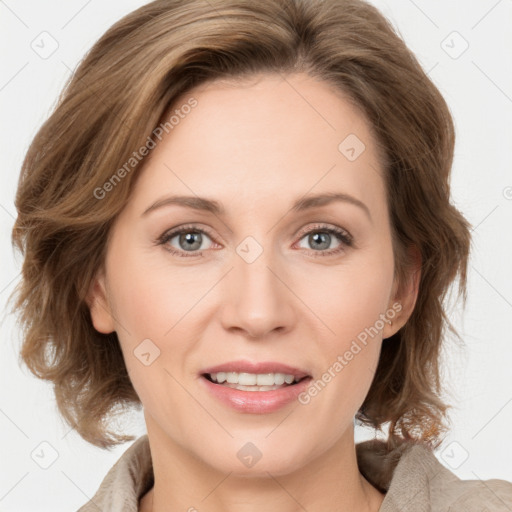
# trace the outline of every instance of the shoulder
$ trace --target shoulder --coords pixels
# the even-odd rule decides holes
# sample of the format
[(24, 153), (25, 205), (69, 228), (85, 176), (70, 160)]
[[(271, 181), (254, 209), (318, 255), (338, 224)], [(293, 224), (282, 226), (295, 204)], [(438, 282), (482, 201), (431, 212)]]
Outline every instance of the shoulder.
[(379, 512), (392, 512), (400, 510), (419, 512), (502, 512), (512, 512), (512, 482), (497, 479), (483, 480), (462, 480), (439, 461), (431, 448), (423, 444), (408, 441), (401, 443), (390, 450), (384, 441), (374, 440), (355, 445), (361, 473), (375, 486), (387, 494)]
[(449, 490), (447, 498), (449, 502), (453, 493), (453, 499), (450, 503), (449, 512), (512, 512), (512, 483), (504, 480), (496, 479), (489, 479), (487, 480), (461, 480)]
[(93, 497), (78, 510), (78, 512), (96, 512), (100, 511), (119, 512), (137, 512), (139, 508), (138, 504), (140, 499), (152, 486), (154, 482), (154, 478), (150, 448), (147, 433), (139, 438), (130, 446), (123, 453), (104, 477), (99, 487)]

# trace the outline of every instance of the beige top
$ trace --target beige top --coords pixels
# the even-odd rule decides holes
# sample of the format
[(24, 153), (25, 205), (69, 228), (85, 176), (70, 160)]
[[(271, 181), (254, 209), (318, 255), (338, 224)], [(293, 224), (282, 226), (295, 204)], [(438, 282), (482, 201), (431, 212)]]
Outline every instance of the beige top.
[[(384, 441), (372, 440), (355, 444), (359, 470), (373, 485), (386, 494), (378, 512), (512, 512), (512, 482), (498, 479), (480, 480), (462, 480), (440, 463), (432, 451), (424, 445), (407, 442), (388, 452)], [(153, 485), (154, 478), (148, 437), (147, 434), (138, 438), (123, 454), (106, 475), (96, 493), (78, 512), (138, 512), (139, 500)]]

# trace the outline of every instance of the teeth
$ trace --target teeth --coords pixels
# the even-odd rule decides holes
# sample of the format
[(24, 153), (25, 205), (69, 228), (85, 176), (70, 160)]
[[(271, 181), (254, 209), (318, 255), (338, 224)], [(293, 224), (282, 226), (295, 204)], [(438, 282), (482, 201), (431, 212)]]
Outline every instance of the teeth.
[(292, 374), (274, 373), (259, 374), (228, 372), (208, 373), (212, 381), (219, 383), (231, 384), (243, 386), (280, 386), (285, 383), (289, 385), (298, 380)]
[(229, 387), (240, 390), (247, 391), (268, 391), (272, 390), (279, 389), (286, 386), (273, 385), (275, 386), (248, 386), (237, 384), (231, 384), (225, 383), (222, 385)]

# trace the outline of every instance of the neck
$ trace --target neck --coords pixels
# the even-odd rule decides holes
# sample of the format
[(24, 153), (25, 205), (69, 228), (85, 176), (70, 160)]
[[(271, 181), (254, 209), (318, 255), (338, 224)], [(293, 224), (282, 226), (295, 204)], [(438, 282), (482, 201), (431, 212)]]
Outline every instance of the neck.
[(154, 475), (154, 487), (140, 500), (139, 512), (166, 512), (173, 510), (220, 512), (254, 512), (264, 510), (268, 512), (296, 512), (306, 510), (310, 512), (335, 512), (345, 511), (378, 512), (385, 495), (378, 491), (360, 474), (357, 463), (352, 426), (336, 443), (323, 453), (314, 456), (305, 464), (286, 474), (277, 474), (269, 470), (258, 476), (247, 476), (238, 474), (234, 471), (226, 472), (219, 471), (168, 437), (155, 423), (147, 421), (148, 432)]

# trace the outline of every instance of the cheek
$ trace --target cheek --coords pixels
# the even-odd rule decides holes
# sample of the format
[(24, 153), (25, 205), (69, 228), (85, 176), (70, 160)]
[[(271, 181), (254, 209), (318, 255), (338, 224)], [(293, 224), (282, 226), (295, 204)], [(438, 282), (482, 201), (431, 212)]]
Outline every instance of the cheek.
[(343, 348), (342, 344), (375, 325), (382, 331), (382, 321), (379, 321), (379, 316), (387, 311), (393, 283), (393, 263), (392, 258), (376, 256), (358, 260), (354, 259), (348, 264), (329, 274), (327, 280), (323, 277), (324, 285), (319, 287), (322, 277), (317, 275), (316, 286), (309, 288), (308, 304), (311, 308), (323, 321), (329, 330), (332, 339), (338, 340), (338, 349)]
[[(186, 314), (206, 290), (206, 284), (198, 290), (190, 280), (185, 278), (179, 268), (171, 269), (169, 265), (162, 265), (161, 261), (156, 264), (142, 252), (125, 251), (121, 244), (118, 250), (111, 252), (109, 262), (109, 282), (114, 298), (114, 313), (117, 325), (118, 336), (131, 382), (143, 404), (153, 414), (162, 418), (171, 417), (176, 409), (189, 401), (189, 398), (178, 383), (182, 381), (180, 371), (186, 371), (184, 363), (187, 359), (188, 352), (194, 348), (194, 343), (188, 343), (196, 334)], [(196, 285), (200, 287), (201, 281), (195, 272)]]
[[(151, 255), (147, 251), (130, 249), (127, 240), (123, 246), (121, 236), (110, 253), (107, 262), (111, 292), (113, 296), (113, 312), (117, 326), (118, 336), (132, 382), (143, 402), (151, 403), (151, 396), (145, 397), (146, 392), (160, 388), (170, 390), (179, 395), (180, 388), (164, 369), (174, 374), (188, 371), (184, 362), (188, 360), (188, 353), (195, 349), (195, 340), (200, 339), (202, 324), (197, 321), (197, 312), (194, 308), (211, 286), (212, 281), (196, 268), (188, 268), (172, 265), (164, 255), (156, 255), (154, 250)], [(144, 365), (144, 357), (149, 364)]]
[(128, 332), (134, 341), (150, 338), (160, 340), (178, 323), (197, 301), (199, 297), (207, 291), (209, 281), (205, 281), (204, 273), (197, 270), (177, 266), (168, 261), (164, 255), (142, 251), (124, 250), (122, 244), (118, 244), (118, 249), (111, 252), (109, 262), (109, 281), (114, 297), (114, 315), (126, 334)]
[(371, 384), (379, 358), (382, 341), (382, 331), (387, 322), (381, 318), (390, 319), (386, 315), (393, 283), (393, 259), (391, 247), (389, 250), (372, 251), (365, 254), (364, 258), (355, 258), (348, 264), (329, 276), (329, 286), (322, 289), (317, 288), (310, 296), (314, 300), (311, 308), (328, 328), (319, 340), (319, 350), (322, 355), (322, 365), (316, 369), (326, 386), (325, 404), (334, 402), (340, 405), (339, 411), (348, 410), (358, 410)]

